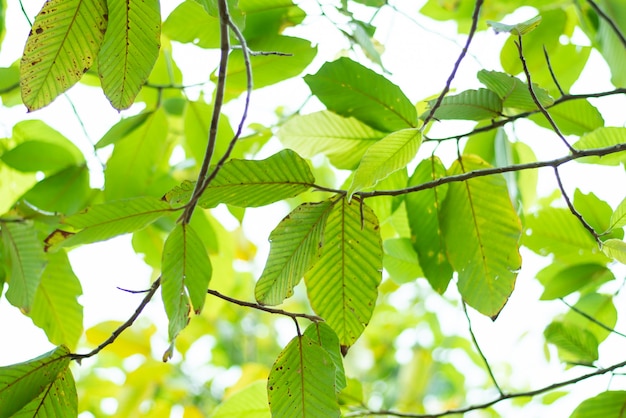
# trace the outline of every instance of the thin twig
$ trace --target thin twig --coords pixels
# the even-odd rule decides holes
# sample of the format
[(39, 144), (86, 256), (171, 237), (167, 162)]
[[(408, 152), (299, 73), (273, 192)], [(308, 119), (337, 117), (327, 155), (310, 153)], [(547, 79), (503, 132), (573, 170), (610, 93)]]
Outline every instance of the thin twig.
[(319, 316), (301, 313), (294, 313), (286, 311), (281, 309), (273, 308), (263, 305), (257, 303), (253, 303), (240, 300), (227, 296), (215, 290), (209, 289), (208, 288), (207, 293), (232, 303), (240, 306), (247, 307), (266, 312), (273, 314), (281, 315), (289, 317), (293, 319), (298, 318), (303, 318), (313, 322), (324, 322), (323, 318), (319, 317)]
[(595, 324), (608, 331), (615, 334), (626, 338), (626, 334), (624, 334), (610, 327), (599, 321), (595, 318), (585, 312), (566, 302), (563, 298), (559, 298), (568, 308), (587, 319)]
[(216, 144), (218, 124), (223, 104), (226, 80), (226, 74), (229, 54), (230, 50), (229, 33), (229, 24), (230, 18), (227, 5), (226, 0), (218, 0), (218, 6), (220, 22), (220, 37), (221, 41), (220, 50), (220, 58), (213, 110), (207, 145), (203, 162), (198, 175), (198, 179), (191, 197), (180, 219), (185, 223), (189, 222), (199, 199), (205, 186), (205, 182)]
[(445, 86), (434, 105), (426, 117), (422, 126), (424, 127), (432, 120), (437, 109), (440, 107), (445, 96), (449, 92), (452, 83), (463, 59), (467, 53), (476, 31), (480, 9), (484, 0), (477, 0), (472, 17), (472, 22), (466, 43), (455, 63), (452, 71), (446, 82)]
[(415, 418), (438, 418), (450, 415), (460, 414), (464, 414), (472, 411), (486, 409), (505, 400), (526, 397), (532, 397), (583, 381), (592, 377), (604, 375), (622, 367), (626, 366), (626, 361), (615, 364), (607, 368), (600, 368), (593, 372), (586, 374), (567, 380), (551, 384), (535, 390), (505, 394), (494, 399), (483, 403), (455, 409), (450, 409), (442, 412), (431, 414), (419, 414), (405, 413), (388, 410), (373, 411), (369, 410), (361, 411), (345, 414), (346, 417), (375, 416), (387, 415), (396, 417)]
[(491, 379), (499, 394), (503, 397), (504, 393), (498, 383), (487, 359), (480, 347), (474, 333), (470, 317), (467, 308), (466, 304), (463, 300), (462, 304), (465, 316), (467, 320), (469, 332), (474, 345), (478, 353), (482, 359), (484, 363), (488, 373)]
[(587, 229), (592, 235), (600, 247), (602, 244), (600, 237), (593, 227), (589, 224), (577, 210), (574, 206), (566, 192), (563, 185), (560, 175), (558, 171), (558, 167), (554, 167), (554, 171), (558, 186), (565, 201), (571, 213), (578, 219), (585, 229)]
[(33, 24), (28, 15), (26, 11), (22, 0), (19, 0), (19, 2), (23, 16), (25, 17), (30, 27), (32, 27), (32, 23)]
[(544, 55), (551, 77), (557, 88), (561, 96), (563, 96), (566, 94), (562, 88), (556, 77), (556, 75), (552, 67), (548, 52), (547, 51), (547, 50), (544, 44), (543, 49)]
[(626, 151), (626, 142), (608, 147), (591, 149), (587, 150), (580, 150), (575, 154), (571, 154), (566, 156), (551, 160), (512, 165), (503, 167), (495, 167), (486, 169), (476, 170), (460, 174), (440, 178), (414, 186), (402, 189), (392, 190), (383, 190), (368, 192), (358, 192), (356, 195), (366, 198), (378, 196), (397, 196), (410, 193), (433, 188), (444, 184), (465, 181), (474, 178), (492, 175), (546, 167), (557, 167), (567, 162), (590, 156), (605, 156), (620, 152)]
[(82, 359), (91, 357), (99, 353), (103, 349), (114, 342), (124, 330), (130, 327), (139, 316), (155, 294), (160, 285), (161, 277), (154, 281), (150, 288), (133, 314), (102, 343), (93, 350), (85, 354), (79, 354), (73, 353), (69, 355), (70, 358), (80, 363)]
[(593, 0), (587, 0), (587, 1), (601, 18), (605, 20), (609, 24), (616, 35), (620, 40), (625, 49), (626, 47), (626, 38), (617, 25), (605, 12), (601, 10)]
[(519, 54), (520, 61), (527, 79), (528, 90), (535, 104), (547, 120), (556, 134), (572, 153), (576, 153), (576, 150), (569, 144), (552, 118), (544, 106), (542, 105), (535, 92), (532, 83), (531, 75), (528, 68), (523, 52), (522, 35), (519, 35), (517, 41), (515, 41)]
[[(249, 56), (280, 56), (289, 57), (294, 55), (292, 53), (288, 53), (277, 51), (254, 51), (246, 47), (243, 47), (243, 43), (242, 45), (233, 45), (231, 49), (236, 50), (246, 49)], [(230, 27), (234, 26), (234, 25), (231, 20), (231, 22)]]

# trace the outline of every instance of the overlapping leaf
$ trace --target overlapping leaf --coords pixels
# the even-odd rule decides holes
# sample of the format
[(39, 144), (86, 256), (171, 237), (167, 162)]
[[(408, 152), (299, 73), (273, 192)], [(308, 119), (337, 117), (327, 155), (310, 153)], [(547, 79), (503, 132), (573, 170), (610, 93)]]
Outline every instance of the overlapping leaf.
[(346, 379), (340, 347), (339, 341), (336, 334), (334, 332), (328, 325), (320, 321), (319, 323), (311, 324), (305, 331), (303, 335), (308, 337), (320, 345), (327, 353), (331, 359), (335, 367), (335, 389), (338, 393), (346, 387)]
[(618, 239), (609, 239), (603, 242), (602, 249), (605, 254), (609, 257), (614, 259), (622, 263), (622, 264), (626, 264), (626, 242)]
[(340, 417), (340, 412), (335, 391), (335, 376), (336, 368), (327, 351), (307, 336), (296, 336), (282, 351), (271, 369), (267, 386), (270, 409), (273, 417), (292, 418)]
[(314, 263), (318, 260), (323, 243), (323, 233), (327, 217), (332, 208), (332, 202), (326, 201), (315, 203), (305, 203), (299, 206), (285, 218), (281, 222), (270, 235), (270, 251), (266, 266), (255, 287), (255, 296), (258, 302), (268, 305), (276, 305), (282, 303), (284, 299), (292, 295), (294, 287)]
[(161, 285), (163, 302), (170, 322), (169, 331), (170, 340), (174, 340), (177, 335), (186, 325), (190, 308), (189, 303), (190, 299), (195, 312), (200, 313), (204, 304), (212, 270), (210, 261), (201, 239), (189, 225), (178, 224), (170, 234), (165, 242), (162, 261), (162, 280)]
[(0, 222), (0, 232), (2, 239), (4, 252), (3, 257), (8, 263), (9, 267), (8, 272), (9, 287), (6, 296), (10, 303), (25, 312), (30, 312), (46, 261), (43, 248), (32, 222), (25, 221), (23, 222)]
[[(502, 102), (496, 93), (487, 89), (479, 89), (477, 90), (468, 90), (456, 95), (446, 96), (439, 107), (435, 110), (434, 118), (440, 120), (473, 120), (477, 121), (496, 118), (502, 114)], [(430, 107), (434, 106), (436, 101), (434, 100), (429, 102)]]
[(598, 359), (598, 341), (592, 333), (574, 324), (554, 321), (545, 329), (544, 334), (546, 341), (555, 345), (559, 350), (561, 360), (578, 364), (591, 364)]
[[(499, 96), (503, 103), (503, 108), (509, 108), (525, 110), (536, 110), (538, 109), (531, 95), (527, 84), (517, 78), (501, 72), (482, 70), (478, 72), (477, 77), (487, 88), (493, 91)], [(545, 89), (544, 89), (533, 83), (533, 92), (543, 107), (552, 105), (554, 100)]]
[[(582, 136), (579, 140), (572, 145), (576, 150), (583, 150), (608, 147), (626, 143), (626, 128), (618, 127), (603, 127), (595, 130)], [(591, 164), (616, 165), (626, 162), (626, 151), (612, 154), (601, 157), (587, 157), (579, 159), (577, 161)]]
[(76, 393), (71, 378), (67, 378), (68, 368), (70, 360), (68, 356), (69, 350), (65, 347), (61, 346), (41, 356), (29, 361), (0, 368), (0, 418), (6, 418), (14, 416), (27, 406), (31, 411), (31, 402), (40, 403), (35, 400), (43, 394), (44, 398), (40, 402), (45, 411), (51, 408), (58, 407), (58, 417), (65, 416), (75, 416), (77, 407)]
[(626, 197), (618, 206), (612, 214), (610, 220), (609, 225), (609, 231), (616, 228), (620, 228), (626, 225)]
[(311, 306), (336, 333), (342, 345), (349, 346), (355, 342), (368, 323), (374, 309), (378, 293), (377, 289), (381, 280), (382, 260), (382, 248), (378, 222), (375, 215), (367, 205), (355, 199), (349, 202), (344, 198), (336, 203), (328, 217), (324, 233), (324, 241), (321, 257), (311, 270), (305, 274), (305, 279)]
[(44, 107), (78, 81), (92, 65), (102, 42), (107, 24), (107, 2), (103, 0), (48, 0), (44, 5), (34, 22), (26, 44), (20, 66), (20, 77), (23, 101), (30, 111)]
[(366, 150), (377, 141), (383, 138), (385, 134), (376, 130), (354, 118), (345, 118), (329, 111), (323, 111), (305, 115), (296, 115), (278, 130), (278, 136), (284, 146), (291, 148), (303, 156), (309, 158), (321, 153), (325, 155), (335, 167), (343, 169), (353, 169), (357, 166)]
[(168, 203), (158, 199), (149, 197), (138, 197), (91, 206), (81, 212), (64, 219), (63, 223), (70, 226), (79, 231), (75, 233), (61, 230), (56, 230), (45, 239), (50, 250), (63, 246), (69, 246), (106, 240), (115, 236), (133, 232), (142, 228), (171, 211), (171, 207)]
[[(561, 132), (566, 135), (582, 135), (604, 126), (604, 121), (598, 109), (591, 104), (588, 100), (573, 100), (564, 102), (550, 108), (548, 111), (551, 117), (558, 127)], [(539, 125), (548, 129), (552, 129), (552, 127), (543, 115), (536, 114), (529, 116), (529, 119)]]
[(60, 418), (77, 416), (78, 412), (78, 401), (75, 381), (69, 368), (65, 368), (50, 385), (35, 398), (21, 409), (19, 412), (12, 416), (12, 418)]
[[(277, 201), (296, 196), (310, 188), (314, 182), (314, 178), (306, 161), (293, 151), (286, 149), (264, 160), (259, 161), (234, 159), (225, 163), (215, 178), (199, 199), (199, 205), (205, 208), (212, 208), (221, 203), (243, 207), (255, 207), (267, 205)], [(167, 193), (165, 199), (175, 206), (187, 203), (193, 191), (193, 183), (187, 182)]]
[(104, 92), (114, 108), (119, 110), (130, 107), (143, 84), (147, 79), (157, 59), (160, 45), (161, 18), (158, 1), (142, 1), (108, 0), (108, 27), (98, 55), (99, 74)]
[(265, 381), (257, 381), (244, 388), (225, 399), (219, 405), (211, 416), (213, 418), (271, 418), (271, 414), (269, 408), (267, 398), (267, 386)]
[(79, 304), (77, 299), (82, 293), (81, 283), (74, 273), (65, 252), (60, 251), (56, 253), (49, 254), (48, 262), (42, 275), (41, 280), (36, 292), (30, 316), (34, 323), (45, 331), (50, 342), (57, 345), (65, 345), (71, 349), (75, 348), (82, 333), (83, 327), (83, 307)]
[[(433, 288), (441, 294), (445, 291), (452, 276), (453, 270), (448, 260), (444, 238), (441, 228), (441, 209), (448, 190), (449, 185), (443, 185), (438, 187), (408, 194), (405, 199), (409, 224), (411, 229), (411, 241), (418, 255), (420, 264), (426, 277)], [(437, 179), (446, 175), (446, 171), (441, 161), (436, 156), (421, 162), (410, 179), (408, 185), (415, 186)]]
[(421, 143), (422, 139), (421, 131), (417, 129), (406, 129), (394, 132), (377, 142), (367, 149), (358, 167), (355, 171), (352, 183), (348, 190), (349, 198), (354, 193), (373, 186), (381, 180), (398, 170), (405, 167), (414, 158)]
[[(504, 178), (500, 175), (474, 178), (465, 182), (451, 183), (442, 210), (442, 228), (451, 265), (458, 273), (458, 288), (465, 301), (480, 312), (493, 318), (497, 317), (513, 290), (517, 273), (522, 264), (518, 247), (521, 234), (521, 223), (512, 205)], [(449, 170), (449, 174), (453, 175), (489, 167), (486, 163), (477, 156), (464, 156), (461, 160), (457, 160)]]
[(414, 106), (399, 88), (382, 76), (347, 58), (341, 58), (333, 62), (326, 62), (315, 75), (308, 75), (304, 79), (313, 92), (328, 109), (346, 117), (354, 117), (380, 131), (391, 132), (406, 128), (412, 128), (417, 126), (417, 112)]

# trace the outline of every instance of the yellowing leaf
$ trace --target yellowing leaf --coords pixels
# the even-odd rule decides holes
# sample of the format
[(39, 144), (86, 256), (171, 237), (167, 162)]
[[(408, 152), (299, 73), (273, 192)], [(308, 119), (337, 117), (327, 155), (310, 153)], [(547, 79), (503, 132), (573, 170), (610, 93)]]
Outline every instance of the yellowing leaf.
[(623, 264), (626, 264), (626, 242), (616, 239), (609, 239), (604, 241), (602, 245), (602, 250), (607, 256), (616, 260)]
[(20, 77), (23, 101), (30, 111), (44, 107), (78, 81), (92, 65), (102, 42), (107, 24), (107, 2), (103, 0), (50, 0), (45, 2), (34, 22), (26, 44), (20, 66)]

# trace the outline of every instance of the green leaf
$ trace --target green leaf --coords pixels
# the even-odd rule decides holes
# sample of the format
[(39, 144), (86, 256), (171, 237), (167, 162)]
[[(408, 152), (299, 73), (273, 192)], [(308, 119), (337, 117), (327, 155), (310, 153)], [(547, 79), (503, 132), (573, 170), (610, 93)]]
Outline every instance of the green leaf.
[[(521, 223), (512, 205), (504, 178), (501, 174), (476, 178), (463, 182), (451, 183), (442, 210), (442, 219), (441, 224), (451, 266), (458, 272), (458, 288), (465, 301), (480, 312), (492, 318), (496, 317), (504, 306), (513, 290), (515, 281), (521, 262), (518, 246), (521, 233)], [(455, 162), (449, 171), (450, 176), (489, 167), (484, 161), (474, 156), (465, 156)]]
[(536, 16), (523, 22), (513, 25), (504, 24), (499, 22), (489, 21), (488, 19), (487, 24), (493, 28), (496, 33), (509, 33), (518, 36), (522, 36), (530, 32), (540, 25), (542, 19), (540, 14)]
[(560, 322), (555, 321), (548, 325), (544, 331), (544, 335), (547, 342), (555, 345), (559, 350), (560, 357), (562, 361), (578, 364), (591, 364), (598, 359), (598, 342), (592, 333), (573, 324)]
[(30, 314), (31, 318), (36, 325), (45, 331), (49, 341), (56, 345), (64, 345), (74, 350), (83, 331), (83, 307), (78, 303), (77, 299), (82, 293), (81, 283), (74, 273), (65, 252), (60, 250), (59, 252), (49, 254), (48, 262), (42, 275), (40, 283), (37, 289)]
[(4, 259), (8, 264), (8, 276), (9, 288), (6, 294), (7, 301), (27, 314), (31, 309), (46, 261), (43, 248), (32, 222), (28, 221), (22, 222), (0, 222), (0, 232), (2, 236)]
[(91, 206), (82, 211), (63, 220), (63, 224), (68, 225), (79, 231), (76, 233), (59, 230), (54, 231), (44, 240), (51, 250), (64, 246), (70, 246), (106, 240), (116, 236), (132, 232), (141, 229), (172, 211), (168, 203), (158, 199), (149, 197), (138, 197)]
[[(616, 127), (604, 127), (595, 130), (582, 136), (579, 140), (571, 145), (578, 150), (585, 150), (597, 148), (602, 148), (622, 144), (626, 142), (626, 128)], [(579, 159), (577, 161), (591, 164), (616, 165), (626, 162), (626, 151), (599, 157), (587, 157)]]
[(602, 245), (602, 250), (607, 256), (616, 260), (623, 264), (626, 264), (626, 242), (618, 239), (609, 239), (604, 241)]
[(266, 265), (256, 285), (255, 292), (256, 300), (260, 303), (268, 305), (278, 305), (293, 294), (293, 288), (319, 258), (323, 240), (323, 233), (326, 221), (332, 208), (332, 201), (305, 203), (299, 206), (280, 222), (270, 235), (270, 251)]
[(335, 366), (327, 352), (307, 336), (296, 336), (282, 351), (271, 369), (267, 384), (269, 403), (272, 416), (284, 418), (319, 417), (340, 417), (340, 411), (335, 392)]
[(605, 391), (594, 397), (587, 399), (578, 405), (569, 418), (619, 418), (623, 417), (626, 406), (626, 391)]
[(245, 16), (246, 23), (243, 35), (249, 42), (260, 37), (267, 37), (276, 34), (280, 34), (287, 28), (300, 24), (307, 15), (305, 11), (293, 4), (293, 0), (239, 0), (238, 5), (240, 9)]
[(101, 149), (111, 144), (114, 144), (123, 139), (145, 123), (154, 112), (149, 111), (122, 119), (110, 128), (100, 140), (93, 146), (97, 149)]
[(328, 109), (346, 117), (354, 117), (380, 131), (391, 132), (406, 128), (413, 128), (417, 126), (417, 112), (414, 106), (399, 88), (382, 76), (345, 57), (332, 62), (325, 63), (315, 75), (308, 75), (304, 77), (312, 92)]
[(189, 298), (196, 314), (200, 313), (203, 307), (212, 271), (211, 264), (205, 248), (200, 238), (189, 225), (178, 224), (173, 230), (165, 241), (162, 262), (162, 295), (167, 315), (170, 321), (169, 334), (171, 342), (175, 339), (177, 334), (185, 327), (188, 321), (189, 303)]
[(355, 192), (374, 186), (380, 181), (399, 169), (406, 167), (409, 162), (414, 158), (422, 141), (422, 135), (420, 130), (416, 129), (406, 129), (394, 132), (377, 142), (367, 149), (358, 167), (355, 171), (351, 186), (348, 190), (348, 195), (349, 199)]
[[(315, 180), (310, 170), (308, 163), (292, 150), (286, 149), (262, 161), (232, 159), (224, 164), (218, 174), (199, 199), (199, 205), (205, 208), (212, 208), (221, 203), (243, 207), (255, 207), (267, 205), (277, 201), (296, 196), (310, 188)], [(193, 183), (187, 182), (166, 194), (165, 199), (174, 206), (187, 203), (193, 192)]]
[[(296, 76), (306, 69), (316, 55), (317, 48), (311, 45), (310, 41), (300, 38), (284, 36), (263, 36), (251, 40), (247, 46), (253, 51), (278, 51), (282, 53), (291, 54), (291, 56), (285, 56), (273, 54), (267, 55), (251, 55), (250, 62), (254, 81), (253, 85), (254, 89), (265, 87)], [(234, 50), (230, 55), (226, 74), (227, 78), (225, 96), (227, 100), (237, 97), (247, 90), (247, 79), (245, 61), (241, 50)], [(212, 75), (212, 80), (216, 82), (216, 76)]]
[(58, 378), (34, 399), (10, 418), (46, 418), (73, 417), (78, 415), (78, 402), (75, 382), (69, 367), (59, 374)]
[(257, 381), (234, 393), (218, 405), (211, 417), (212, 418), (272, 418), (268, 404), (267, 385), (265, 381)]
[[(188, 102), (184, 114), (184, 128), (186, 151), (187, 155), (194, 158), (199, 168), (204, 158), (206, 151), (213, 110), (213, 107), (202, 100)], [(214, 155), (216, 156), (215, 160), (223, 155), (227, 150), (230, 142), (235, 135), (226, 116), (221, 114), (218, 125)], [(235, 148), (235, 153), (240, 144)], [(230, 157), (236, 157), (232, 153)]]
[(329, 111), (322, 111), (306, 115), (296, 115), (280, 128), (277, 134), (284, 146), (294, 150), (308, 159), (320, 153), (325, 155), (335, 167), (342, 169), (355, 169), (368, 148), (386, 135), (374, 129), (354, 118), (345, 118)]
[[(603, 233), (609, 229), (609, 223), (612, 212), (610, 205), (596, 196), (593, 192), (586, 194), (582, 193), (579, 189), (575, 189), (574, 196), (573, 205), (579, 213), (592, 228), (598, 233)], [(607, 238), (623, 238), (623, 233), (620, 237), (604, 237)]]
[(383, 242), (384, 251), (383, 264), (384, 267), (394, 281), (401, 284), (413, 281), (419, 277), (423, 277), (423, 273), (418, 260), (418, 256), (413, 247), (410, 239), (406, 238), (396, 238), (394, 239), (388, 239)]
[[(517, 78), (504, 73), (494, 71), (480, 70), (477, 75), (478, 80), (499, 96), (503, 103), (503, 108), (508, 108), (524, 110), (536, 110), (538, 109), (528, 89), (528, 85)], [(542, 106), (547, 107), (553, 104), (554, 100), (546, 90), (533, 83), (533, 91), (538, 99)], [(540, 120), (546, 120), (541, 116), (536, 118)]]
[(544, 291), (540, 298), (542, 300), (548, 300), (560, 298), (586, 287), (600, 284), (615, 279), (611, 271), (602, 265), (593, 263), (583, 263), (561, 268), (557, 271), (553, 268), (549, 267), (537, 273), (537, 279), (544, 285)]
[[(0, 368), (0, 418), (7, 418), (13, 416), (42, 394), (50, 390), (57, 380), (65, 378), (70, 360), (68, 356), (69, 351), (66, 347), (60, 346), (45, 354), (29, 361)], [(59, 393), (58, 388), (63, 388), (66, 384), (73, 386), (73, 382), (67, 380), (67, 383), (61, 382), (57, 383), (57, 390), (49, 395), (52, 403), (53, 398), (58, 405), (63, 407), (59, 411), (60, 416), (74, 416), (70, 408), (65, 409), (67, 404), (62, 398), (63, 393)], [(71, 404), (76, 405), (75, 390), (66, 394)]]
[(98, 55), (99, 71), (103, 90), (113, 107), (119, 110), (130, 107), (142, 86), (147, 79), (157, 59), (160, 45), (161, 18), (158, 1), (147, 1), (131, 2), (124, 0), (107, 0), (108, 8), (108, 26)]
[(621, 228), (626, 225), (626, 199), (625, 197), (612, 214), (609, 223), (609, 230), (613, 230), (617, 228)]
[(355, 342), (370, 320), (378, 294), (377, 288), (381, 280), (382, 260), (382, 248), (378, 222), (375, 215), (367, 205), (355, 199), (348, 203), (345, 197), (335, 203), (326, 223), (321, 257), (310, 271), (305, 274), (305, 280), (311, 305), (315, 312), (325, 319), (326, 323), (335, 331), (342, 345), (349, 346)]
[[(449, 262), (441, 226), (441, 209), (448, 190), (447, 184), (438, 187), (408, 194), (405, 199), (413, 246), (418, 255), (420, 264), (429, 283), (440, 294), (444, 293), (452, 277), (453, 269)], [(446, 176), (446, 171), (441, 161), (436, 157), (421, 161), (408, 183), (409, 188)]]
[(38, 209), (53, 213), (73, 214), (85, 207), (93, 196), (96, 191), (89, 187), (89, 171), (85, 164), (80, 166), (71, 166), (53, 175), (46, 178), (39, 182), (23, 196), (24, 200)]
[[(617, 321), (617, 311), (613, 301), (613, 296), (604, 294), (595, 293), (591, 293), (582, 296), (575, 305), (575, 308), (609, 328), (614, 329)], [(610, 331), (605, 328), (598, 325), (574, 310), (570, 310), (563, 318), (563, 323), (572, 323), (592, 333), (599, 343), (603, 341), (610, 335)]]
[(107, 25), (107, 2), (103, 0), (86, 1), (78, 0), (51, 0), (46, 2), (36, 17), (27, 40), (20, 65), (20, 77), (23, 102), (31, 112), (49, 104), (58, 96), (78, 81), (91, 66), (103, 40), (103, 35)]
[(322, 322), (317, 322), (308, 326), (303, 335), (308, 337), (312, 340), (320, 345), (327, 353), (335, 366), (335, 389), (338, 393), (346, 387), (346, 379), (340, 347), (339, 341), (337, 336), (331, 328), (326, 324)]
[[(548, 111), (551, 117), (558, 127), (561, 132), (566, 135), (582, 135), (604, 126), (604, 120), (600, 112), (587, 100), (573, 100), (558, 104), (550, 108)], [(535, 114), (528, 117), (539, 126), (549, 129), (553, 128), (543, 115)]]
[[(502, 102), (496, 93), (487, 89), (480, 89), (476, 90), (468, 90), (456, 95), (446, 96), (439, 107), (435, 110), (434, 118), (438, 120), (473, 120), (477, 121), (496, 118), (500, 116), (502, 112)], [(432, 100), (428, 102), (431, 110), (437, 100)]]
[[(599, 19), (597, 33), (589, 37), (607, 62), (611, 71), (611, 82), (616, 86), (622, 86), (626, 85), (626, 51), (622, 42), (616, 34), (610, 23), (604, 19), (597, 17)], [(626, 32), (626, 25), (624, 22), (626, 19), (626, 9), (620, 0), (604, 0), (600, 5), (600, 7), (617, 27), (620, 31), (622, 35)]]
[(188, 0), (180, 3), (169, 15), (163, 25), (163, 34), (172, 40), (183, 43), (192, 43), (202, 48), (220, 48), (220, 33), (219, 20), (215, 17), (210, 15), (200, 3), (196, 1)]

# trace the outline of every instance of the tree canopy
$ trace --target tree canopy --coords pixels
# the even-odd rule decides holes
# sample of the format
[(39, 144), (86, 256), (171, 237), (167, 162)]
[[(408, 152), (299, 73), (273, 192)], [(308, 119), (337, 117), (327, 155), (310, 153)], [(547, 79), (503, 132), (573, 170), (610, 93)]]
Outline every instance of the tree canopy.
[[(618, 326), (623, 304), (626, 209), (626, 100), (626, 4), (621, 0), (426, 0), (419, 5), (389, 0), (186, 0), (180, 1), (46, 0), (38, 11), (0, 0), (0, 58), (9, 45), (24, 44), (21, 59), (0, 69), (0, 112), (20, 116), (5, 123), (0, 145), (0, 301), (32, 320), (33, 328), (2, 336), (3, 345), (19, 349), (23, 334), (41, 329), (49, 342), (38, 357), (0, 366), (0, 417), (358, 417), (529, 416), (537, 410), (540, 416), (621, 417), (625, 408), (623, 338)], [(131, 282), (113, 276), (107, 283), (119, 296), (103, 302), (105, 320), (87, 324), (89, 275), (75, 272), (79, 250), (111, 239), (131, 242), (128, 258), (139, 257), (151, 272)], [(13, 29), (7, 16), (17, 16), (31, 27), (28, 33)], [(94, 256), (108, 263), (126, 263), (101, 251)], [(267, 251), (255, 244), (260, 230), (266, 230)], [(417, 96), (415, 86), (427, 87), (428, 95)], [(447, 42), (454, 55), (437, 48)]]

